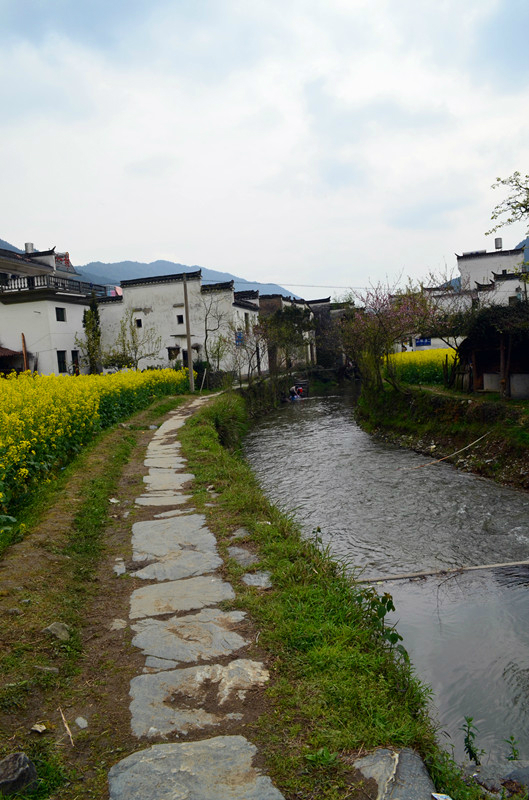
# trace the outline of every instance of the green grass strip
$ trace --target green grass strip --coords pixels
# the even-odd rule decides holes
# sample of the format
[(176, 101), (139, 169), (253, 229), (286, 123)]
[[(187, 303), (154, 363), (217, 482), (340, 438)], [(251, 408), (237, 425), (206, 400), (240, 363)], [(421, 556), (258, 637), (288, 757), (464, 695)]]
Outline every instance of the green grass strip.
[[(228, 542), (227, 535), (242, 526), (250, 533), (248, 541), (258, 546), (260, 562), (256, 567), (270, 571), (274, 589), (262, 594), (245, 586), (240, 580), (242, 569), (228, 558), (228, 574), (238, 596), (233, 606), (249, 611), (260, 631), (259, 644), (268, 652), (273, 676), (268, 692), (272, 709), (261, 717), (255, 735), (266, 755), (268, 766), (282, 791), (296, 797), (317, 797), (327, 800), (344, 796), (344, 762), (336, 755), (378, 746), (413, 747), (426, 757), (439, 784), (450, 785), (454, 800), (469, 800), (480, 797), (479, 790), (464, 786), (451, 759), (447, 760), (435, 745), (435, 731), (428, 714), (429, 689), (420, 683), (398, 645), (394, 631), (383, 622), (392, 600), (356, 583), (349, 570), (332, 560), (314, 541), (304, 540), (293, 520), (273, 506), (262, 493), (253, 474), (237, 447), (247, 423), (244, 401), (236, 395), (221, 395), (188, 420), (181, 433), (183, 452), (195, 477), (196, 500), (203, 508), (224, 552)], [(219, 494), (214, 510), (206, 505), (211, 484)], [(221, 440), (230, 444), (231, 449), (222, 446)]]

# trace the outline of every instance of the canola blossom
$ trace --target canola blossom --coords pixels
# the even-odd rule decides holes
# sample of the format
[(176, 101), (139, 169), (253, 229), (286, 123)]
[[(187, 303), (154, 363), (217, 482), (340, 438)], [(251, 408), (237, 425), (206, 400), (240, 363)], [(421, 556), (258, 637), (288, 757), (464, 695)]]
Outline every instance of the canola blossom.
[(389, 360), (396, 373), (397, 378), (403, 383), (414, 384), (431, 384), (442, 385), (444, 379), (443, 368), (446, 364), (450, 370), (456, 357), (455, 351), (451, 348), (440, 348), (420, 351), (407, 351), (390, 355)]
[(164, 369), (141, 372), (129, 371), (106, 375), (56, 376), (31, 373), (12, 374), (0, 379), (0, 509), (3, 513), (37, 482), (47, 479), (52, 469), (65, 463), (85, 445), (99, 431), (145, 407), (157, 396), (183, 393), (189, 389), (187, 370)]

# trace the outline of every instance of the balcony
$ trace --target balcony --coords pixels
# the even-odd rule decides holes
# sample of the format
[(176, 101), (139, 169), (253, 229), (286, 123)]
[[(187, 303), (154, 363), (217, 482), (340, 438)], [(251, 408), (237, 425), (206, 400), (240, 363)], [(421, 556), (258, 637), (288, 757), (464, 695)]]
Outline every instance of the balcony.
[(11, 278), (5, 274), (0, 274), (0, 294), (9, 294), (29, 291), (50, 290), (56, 293), (65, 293), (86, 295), (90, 295), (93, 291), (97, 297), (104, 297), (107, 293), (105, 286), (72, 279), (59, 277), (54, 275), (41, 275)]

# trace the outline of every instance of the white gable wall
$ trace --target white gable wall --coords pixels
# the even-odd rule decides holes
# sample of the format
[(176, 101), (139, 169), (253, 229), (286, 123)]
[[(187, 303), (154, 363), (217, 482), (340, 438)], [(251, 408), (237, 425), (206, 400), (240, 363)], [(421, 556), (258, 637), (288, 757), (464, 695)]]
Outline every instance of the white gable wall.
[(487, 253), (477, 253), (473, 255), (465, 256), (457, 256), (458, 267), (461, 275), (461, 280), (462, 288), (472, 290), (476, 289), (476, 282), (486, 284), (493, 280), (493, 272), (500, 275), (504, 269), (508, 272), (515, 272), (520, 270), (524, 258), (523, 249), (519, 251), (498, 251)]
[[(25, 336), (27, 352), (38, 358), (37, 369), (40, 374), (58, 374), (59, 369), (57, 354), (58, 350), (66, 352), (66, 364), (69, 369), (72, 365), (71, 351), (78, 349), (75, 343), (76, 335), (82, 337), (83, 333), (82, 318), (86, 305), (68, 302), (67, 296), (58, 296), (57, 298), (5, 304), (0, 304), (0, 345), (16, 351), (22, 351), (22, 332)], [(56, 321), (56, 307), (65, 309), (66, 321)], [(30, 360), (30, 367), (34, 366), (34, 361)]]
[[(130, 286), (123, 285), (123, 301), (102, 303), (99, 307), (102, 333), (102, 346), (105, 351), (114, 346), (120, 327), (120, 323), (131, 310), (134, 321), (141, 320), (141, 332), (154, 331), (154, 335), (161, 338), (160, 347), (156, 356), (142, 359), (138, 367), (161, 366), (170, 366), (169, 348), (181, 348), (177, 359), (182, 360), (182, 351), (187, 349), (186, 326), (183, 281), (177, 280), (164, 282), (158, 283), (142, 283)], [(234, 306), (234, 291), (230, 288), (201, 292), (201, 279), (187, 279), (187, 286), (191, 339), (194, 360), (204, 360), (206, 356), (205, 349), (206, 331), (207, 327), (207, 343), (210, 355), (217, 339), (222, 336), (234, 345), (235, 330), (245, 331), (247, 315), (250, 329), (258, 322), (258, 310), (247, 310)], [(220, 369), (228, 371), (233, 368), (233, 347), (229, 346), (220, 361)]]

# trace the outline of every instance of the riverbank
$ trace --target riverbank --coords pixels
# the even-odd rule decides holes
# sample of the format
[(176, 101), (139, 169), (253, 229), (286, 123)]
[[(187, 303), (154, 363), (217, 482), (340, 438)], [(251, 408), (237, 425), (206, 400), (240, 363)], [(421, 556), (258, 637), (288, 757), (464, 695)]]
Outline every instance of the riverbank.
[(442, 390), (437, 387), (404, 387), (402, 392), (386, 385), (383, 391), (361, 396), (357, 408), (357, 419), (365, 430), (385, 440), (430, 456), (435, 460), (443, 459), (460, 469), (471, 472), (520, 489), (529, 490), (529, 402), (492, 400), (484, 396), (471, 396)]
[[(439, 788), (458, 800), (479, 798), (479, 789), (465, 787), (452, 769), (449, 758), (438, 752), (427, 710), (427, 693), (416, 681), (392, 633), (383, 623), (391, 601), (357, 585), (311, 541), (303, 540), (292, 520), (273, 507), (262, 494), (251, 471), (236, 450), (248, 421), (242, 400), (231, 395), (216, 400), (189, 419), (180, 431), (183, 453), (194, 476), (192, 506), (206, 517), (225, 562), (222, 574), (234, 588), (235, 597), (222, 608), (227, 613), (244, 610), (252, 617), (255, 644), (271, 675), (270, 688), (254, 696), (257, 717), (245, 726), (244, 734), (258, 746), (265, 769), (288, 800), (361, 798), (368, 787), (352, 766), (355, 757), (376, 746), (413, 747), (426, 757)], [(116, 627), (115, 623), (128, 618), (131, 581), (139, 580), (127, 571), (119, 578), (114, 571), (117, 560), (129, 564), (131, 526), (147, 512), (134, 501), (141, 493), (145, 448), (153, 435), (149, 425), (159, 425), (168, 406), (159, 406), (110, 431), (72, 466), (38, 523), (6, 556), (1, 604), (7, 650), (0, 665), (7, 684), (1, 697), (1, 728), (8, 733), (1, 750), (28, 750), (45, 779), (34, 798), (107, 798), (106, 775), (112, 765), (138, 750), (138, 741), (131, 735), (128, 696), (130, 682), (145, 666), (128, 626)], [(267, 570), (274, 588), (263, 593), (241, 580), (248, 571), (229, 553), (235, 531), (241, 533), (239, 541), (257, 557), (249, 573)], [(65, 621), (73, 633), (65, 643), (42, 631), (52, 621)], [(89, 722), (83, 729), (75, 720)], [(44, 731), (31, 730), (36, 722)]]

